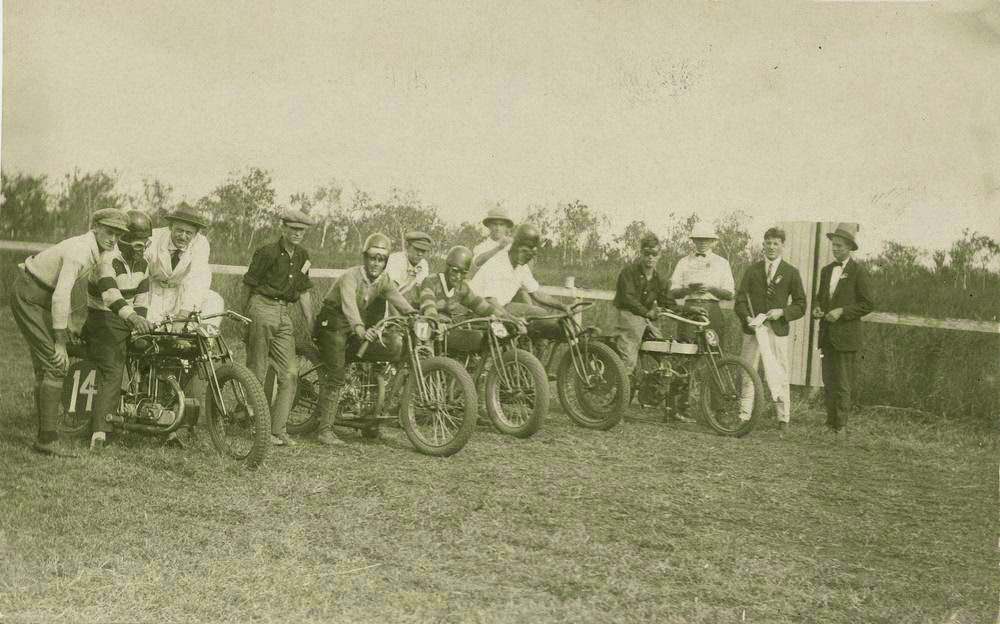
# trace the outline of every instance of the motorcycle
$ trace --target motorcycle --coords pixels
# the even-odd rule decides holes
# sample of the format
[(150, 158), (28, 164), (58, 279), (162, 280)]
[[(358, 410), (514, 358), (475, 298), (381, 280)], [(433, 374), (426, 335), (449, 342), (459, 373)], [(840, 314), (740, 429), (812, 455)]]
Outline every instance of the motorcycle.
[[(678, 392), (688, 391), (694, 400), (699, 418), (718, 434), (735, 437), (745, 436), (753, 429), (763, 409), (763, 394), (761, 378), (745, 360), (722, 352), (718, 334), (709, 327), (710, 323), (704, 315), (683, 316), (662, 310), (658, 317), (695, 326), (695, 342), (682, 342), (662, 337), (648, 324), (640, 347), (635, 386), (636, 400), (643, 407), (662, 407), (667, 413)], [(740, 416), (742, 401), (749, 383), (755, 390), (749, 419), (743, 420)]]
[(549, 391), (547, 375), (541, 362), (528, 351), (519, 347), (519, 322), (490, 316), (467, 319), (449, 325), (444, 333), (441, 348), (443, 353), (461, 363), (475, 381), (490, 419), (497, 431), (520, 438), (528, 438), (539, 430), (549, 407)]
[[(348, 342), (346, 381), (339, 398), (334, 425), (359, 429), (363, 438), (374, 439), (380, 436), (379, 428), (397, 421), (415, 448), (423, 454), (434, 456), (450, 456), (462, 450), (476, 427), (476, 390), (470, 374), (457, 362), (449, 358), (434, 355), (433, 343), (443, 330), (443, 320), (414, 314), (388, 317), (374, 325), (377, 340), (364, 342), (352, 337)], [(299, 434), (315, 431), (318, 423), (316, 411), (323, 365), (315, 354), (301, 367), (293, 406), (287, 422), (288, 433)]]
[[(228, 317), (248, 325), (252, 320), (232, 311), (202, 316), (196, 311), (183, 320), (165, 319), (151, 334), (129, 336), (126, 342), (126, 353), (121, 396), (117, 411), (106, 418), (116, 429), (166, 436), (185, 426), (194, 426), (200, 421), (207, 425), (213, 445), (220, 454), (253, 467), (261, 465), (270, 450), (270, 412), (261, 384), (248, 368), (234, 361), (230, 348), (216, 325), (205, 322), (220, 317)], [(67, 434), (81, 436), (89, 433), (94, 397), (97, 392), (98, 372), (94, 363), (86, 359), (85, 344), (76, 342), (70, 351), (71, 355), (82, 358), (71, 364), (63, 389), (63, 414), (59, 428)], [(183, 389), (197, 376), (208, 381), (207, 405), (201, 397), (188, 397)]]
[[(563, 409), (578, 426), (599, 430), (609, 430), (619, 423), (630, 399), (630, 382), (624, 364), (616, 351), (599, 339), (597, 327), (584, 328), (577, 317), (585, 310), (593, 306), (595, 302), (577, 302), (571, 305), (570, 311), (528, 318), (529, 324), (528, 336), (534, 339), (530, 349), (544, 363), (546, 371), (554, 371), (559, 401)], [(550, 325), (541, 325), (538, 321), (553, 320), (559, 321), (553, 332)]]

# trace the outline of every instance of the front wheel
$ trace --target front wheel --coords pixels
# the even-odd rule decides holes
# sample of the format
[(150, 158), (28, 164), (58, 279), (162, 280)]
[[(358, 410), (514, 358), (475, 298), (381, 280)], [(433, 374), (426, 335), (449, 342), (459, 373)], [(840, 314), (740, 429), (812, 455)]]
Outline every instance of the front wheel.
[(499, 366), (492, 366), (486, 374), (484, 390), (486, 409), (494, 425), (500, 432), (520, 438), (528, 438), (538, 431), (549, 408), (549, 391), (547, 375), (540, 361), (529, 352), (519, 349), (512, 349), (505, 352), (501, 358), (502, 374)]
[(462, 450), (475, 429), (477, 418), (475, 386), (469, 373), (456, 361), (443, 357), (432, 357), (421, 360), (422, 375), (417, 375), (415, 370), (410, 370), (400, 401), (399, 412), (400, 423), (410, 441), (419, 452), (433, 456), (450, 456)]
[(605, 344), (592, 340), (578, 347), (583, 376), (578, 373), (574, 360), (575, 348), (566, 351), (559, 364), (556, 379), (558, 396), (563, 409), (577, 425), (590, 429), (609, 430), (619, 423), (628, 405), (630, 394), (628, 374), (622, 361), (612, 348)]
[(213, 444), (220, 454), (245, 463), (249, 467), (256, 467), (264, 461), (270, 449), (270, 414), (266, 397), (260, 382), (248, 368), (234, 362), (227, 362), (215, 367), (215, 371), (219, 386), (219, 397), (213, 390), (209, 391), (206, 411), (208, 427)]
[(736, 437), (745, 436), (753, 429), (763, 408), (763, 385), (758, 375), (748, 363), (736, 356), (721, 356), (713, 362), (706, 359), (695, 376), (699, 415), (706, 425), (721, 435)]

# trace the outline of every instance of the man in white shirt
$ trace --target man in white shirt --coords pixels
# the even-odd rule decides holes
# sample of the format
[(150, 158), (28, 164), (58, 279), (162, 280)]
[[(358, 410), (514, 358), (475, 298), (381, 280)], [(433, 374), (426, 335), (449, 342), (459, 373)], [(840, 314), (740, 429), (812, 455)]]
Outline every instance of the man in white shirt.
[(35, 376), (35, 405), (38, 421), (38, 436), (33, 448), (38, 452), (49, 455), (70, 455), (58, 447), (58, 422), (61, 412), (62, 385), (69, 363), (68, 351), (71, 291), (78, 279), (88, 277), (98, 263), (102, 253), (115, 249), (119, 235), (129, 232), (124, 212), (112, 208), (95, 211), (92, 217), (92, 229), (84, 234), (66, 239), (26, 259), (11, 294), (10, 305), (15, 320), (28, 345)]
[[(497, 254), (481, 266), (479, 270), (469, 283), (474, 293), (506, 308), (512, 315), (520, 317), (545, 315), (552, 313), (544, 308), (550, 308), (570, 313), (570, 306), (540, 292), (540, 286), (534, 277), (528, 264), (535, 255), (540, 242), (540, 236), (536, 227), (529, 224), (522, 224), (516, 228), (511, 244), (506, 252)], [(525, 292), (532, 302), (540, 305), (520, 303), (512, 301), (519, 291)], [(540, 325), (535, 328), (533, 323), (528, 329), (541, 329)], [(546, 321), (547, 325), (554, 321)]]
[(210, 290), (212, 275), (209, 263), (210, 246), (207, 237), (200, 231), (208, 225), (200, 213), (183, 201), (167, 218), (168, 226), (154, 229), (145, 256), (149, 266), (150, 292), (150, 304), (147, 319), (154, 324), (167, 316), (180, 319), (196, 309), (208, 313), (221, 312), (224, 305), (219, 296)]
[(510, 235), (515, 223), (503, 208), (497, 207), (489, 210), (482, 222), (489, 231), (488, 238), (476, 245), (473, 250), (473, 261), (474, 269), (481, 266), (501, 251), (509, 246), (512, 240)]
[(428, 234), (418, 231), (410, 231), (405, 234), (405, 251), (391, 253), (388, 258), (385, 271), (394, 282), (399, 292), (415, 307), (419, 304), (420, 286), (429, 274), (429, 264), (426, 258), (427, 254), (433, 247), (433, 240)]
[[(712, 252), (718, 240), (716, 233), (708, 223), (696, 223), (689, 237), (694, 248), (692, 252), (679, 260), (671, 276), (669, 296), (673, 298), (684, 298), (684, 308), (688, 310), (701, 309), (707, 313), (713, 330), (718, 334), (721, 344), (725, 346), (726, 323), (719, 306), (719, 300), (733, 300), (735, 287), (733, 275), (728, 260)], [(693, 422), (687, 416), (688, 385), (685, 379), (674, 384), (672, 391), (676, 401), (672, 417), (681, 422)], [(677, 332), (679, 338), (693, 340), (695, 331), (692, 325), (681, 324)]]

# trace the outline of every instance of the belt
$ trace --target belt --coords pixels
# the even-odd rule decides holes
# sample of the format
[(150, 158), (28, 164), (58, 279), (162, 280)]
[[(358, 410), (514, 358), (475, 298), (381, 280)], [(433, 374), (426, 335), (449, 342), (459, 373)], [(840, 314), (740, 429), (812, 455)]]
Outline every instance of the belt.
[(25, 266), (23, 269), (24, 274), (28, 277), (38, 286), (50, 294), (54, 293), (54, 287), (50, 286), (45, 282), (36, 276), (27, 269)]
[(269, 301), (285, 306), (291, 305), (296, 302), (288, 301), (284, 299), (278, 297), (274, 297), (266, 295), (259, 293), (255, 293), (255, 295), (263, 298)]

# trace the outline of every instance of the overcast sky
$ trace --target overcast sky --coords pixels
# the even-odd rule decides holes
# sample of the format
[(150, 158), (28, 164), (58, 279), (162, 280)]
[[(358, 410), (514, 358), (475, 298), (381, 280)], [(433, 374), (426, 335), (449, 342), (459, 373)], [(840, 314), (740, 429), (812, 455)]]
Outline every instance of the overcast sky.
[(779, 220), (859, 221), (862, 241), (870, 249), (887, 237), (925, 246), (945, 246), (967, 227), (1000, 238), (1000, 9), (996, 2), (767, 4), (592, 2), (477, 2), (391, 3), (51, 1), (4, 0), (2, 170), (61, 175), (75, 168), (117, 170), (126, 189), (140, 189), (142, 177), (157, 177), (173, 185), (178, 196), (196, 199), (223, 181), (229, 172), (255, 165), (271, 170), (280, 199), (335, 177), (383, 197), (392, 185), (414, 190), (450, 221), (479, 220), (486, 202), (502, 200), (518, 215), (529, 204), (581, 200), (609, 215), (619, 229), (635, 217), (654, 224), (668, 212), (699, 212), (709, 220), (736, 208), (751, 212), (755, 231)]

